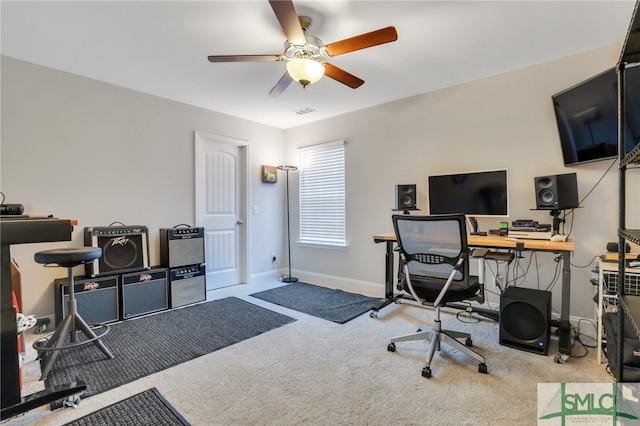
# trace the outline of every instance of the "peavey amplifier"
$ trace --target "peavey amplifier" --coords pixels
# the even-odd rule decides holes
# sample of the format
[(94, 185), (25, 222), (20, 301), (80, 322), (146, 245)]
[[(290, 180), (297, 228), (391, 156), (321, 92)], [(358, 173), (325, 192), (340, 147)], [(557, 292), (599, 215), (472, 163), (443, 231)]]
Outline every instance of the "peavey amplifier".
[(139, 225), (131, 226), (89, 227), (84, 229), (84, 242), (85, 246), (101, 247), (103, 253), (101, 257), (85, 265), (85, 274), (92, 277), (103, 275), (139, 271), (149, 269), (149, 248), (147, 227)]
[(174, 268), (182, 266), (195, 265), (200, 264), (205, 262), (204, 249), (204, 228), (198, 227), (176, 227), (168, 229), (164, 228), (160, 230), (160, 252), (161, 266), (170, 268)]
[[(76, 308), (81, 317), (89, 324), (106, 323), (119, 320), (119, 308), (118, 277), (115, 276), (94, 278), (86, 277), (74, 277), (74, 291), (76, 302)], [(55, 318), (56, 326), (59, 326), (68, 311), (69, 289), (68, 278), (60, 278), (54, 280), (55, 293)]]
[(193, 266), (183, 267), (170, 270), (170, 306), (173, 308), (206, 300), (206, 274), (204, 265), (197, 265)]
[(121, 308), (122, 306), (121, 319), (127, 319), (136, 316), (164, 310), (168, 308), (168, 270), (163, 268), (144, 271), (128, 273), (121, 276)]

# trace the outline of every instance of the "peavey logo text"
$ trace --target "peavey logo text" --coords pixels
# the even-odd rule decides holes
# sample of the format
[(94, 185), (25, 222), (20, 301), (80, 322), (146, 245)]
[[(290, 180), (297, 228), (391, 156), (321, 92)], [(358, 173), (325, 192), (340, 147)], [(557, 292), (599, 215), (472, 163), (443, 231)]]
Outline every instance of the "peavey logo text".
[(147, 282), (151, 281), (152, 277), (150, 274), (140, 274), (139, 279), (140, 282)]
[(111, 242), (111, 246), (115, 246), (117, 245), (124, 246), (128, 244), (129, 240), (129, 238), (125, 236), (120, 236), (122, 237), (117, 237), (112, 239)]
[(92, 291), (96, 290), (99, 288), (99, 284), (95, 282), (85, 282), (83, 288), (85, 289), (83, 290)]

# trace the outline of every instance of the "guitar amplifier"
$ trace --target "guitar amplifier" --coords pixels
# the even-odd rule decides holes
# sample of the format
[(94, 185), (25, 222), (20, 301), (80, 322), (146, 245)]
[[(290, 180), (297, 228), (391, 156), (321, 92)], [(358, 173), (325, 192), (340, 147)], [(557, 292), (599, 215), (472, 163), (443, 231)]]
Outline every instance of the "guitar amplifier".
[[(94, 278), (80, 276), (82, 277), (74, 277), (74, 291), (76, 302), (76, 309), (80, 316), (89, 324), (106, 323), (118, 321), (119, 317), (119, 297), (118, 276), (114, 276)], [(69, 289), (69, 283), (68, 278), (60, 278), (54, 280), (55, 294), (55, 319), (56, 327), (60, 324), (68, 311)]]
[(199, 302), (206, 300), (206, 273), (204, 265), (195, 265), (181, 268), (171, 269), (169, 274), (170, 286), (170, 304), (171, 308), (182, 306)]
[(91, 277), (103, 275), (131, 272), (149, 269), (149, 254), (148, 231), (146, 226), (135, 225), (131, 226), (89, 227), (84, 229), (84, 246), (100, 247), (103, 252), (102, 256), (92, 262), (85, 264), (85, 274)]
[(121, 318), (126, 319), (141, 315), (168, 309), (168, 270), (163, 268), (124, 274), (121, 277), (121, 308), (122, 306)]
[(161, 266), (170, 268), (174, 268), (182, 266), (195, 265), (200, 264), (205, 262), (204, 249), (204, 228), (198, 227), (176, 227), (168, 229), (164, 228), (160, 230), (160, 252)]

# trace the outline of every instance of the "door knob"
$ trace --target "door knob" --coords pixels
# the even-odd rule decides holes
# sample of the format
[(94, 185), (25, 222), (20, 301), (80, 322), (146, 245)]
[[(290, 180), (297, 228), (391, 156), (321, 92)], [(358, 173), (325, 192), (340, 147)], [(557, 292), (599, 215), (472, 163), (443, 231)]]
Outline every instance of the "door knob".
[(244, 223), (243, 220), (238, 220), (237, 223), (237, 225), (242, 225)]

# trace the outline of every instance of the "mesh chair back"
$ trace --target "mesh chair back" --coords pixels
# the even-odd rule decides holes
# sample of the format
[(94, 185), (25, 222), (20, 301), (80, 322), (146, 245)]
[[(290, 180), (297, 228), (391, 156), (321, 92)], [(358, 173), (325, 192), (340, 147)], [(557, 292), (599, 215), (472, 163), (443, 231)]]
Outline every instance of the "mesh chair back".
[(421, 280), (436, 282), (445, 282), (449, 277), (456, 264), (462, 255), (464, 262), (454, 276), (454, 284), (464, 287), (468, 287), (468, 254), (465, 215), (457, 215), (413, 216), (408, 215), (393, 215), (392, 217), (400, 251), (408, 265), (409, 273), (412, 277), (417, 277)]

